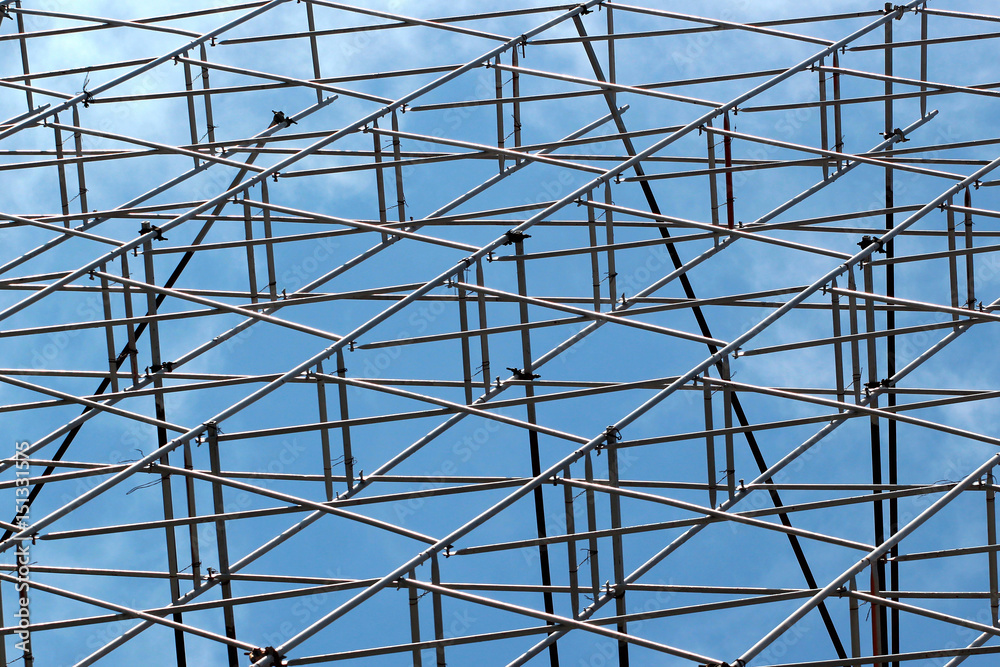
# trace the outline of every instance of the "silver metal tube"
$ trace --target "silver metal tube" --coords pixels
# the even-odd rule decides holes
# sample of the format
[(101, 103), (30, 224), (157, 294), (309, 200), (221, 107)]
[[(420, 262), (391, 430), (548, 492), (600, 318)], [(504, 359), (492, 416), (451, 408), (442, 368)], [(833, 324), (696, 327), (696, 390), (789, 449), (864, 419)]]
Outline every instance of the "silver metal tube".
[(845, 584), (852, 577), (871, 566), (895, 545), (918, 528), (980, 478), (1000, 461), (1000, 454), (996, 454), (968, 475), (952, 489), (891, 536), (881, 545), (872, 551), (856, 564), (834, 579), (818, 593), (789, 616), (760, 640), (742, 654), (739, 658), (747, 663), (825, 598)]

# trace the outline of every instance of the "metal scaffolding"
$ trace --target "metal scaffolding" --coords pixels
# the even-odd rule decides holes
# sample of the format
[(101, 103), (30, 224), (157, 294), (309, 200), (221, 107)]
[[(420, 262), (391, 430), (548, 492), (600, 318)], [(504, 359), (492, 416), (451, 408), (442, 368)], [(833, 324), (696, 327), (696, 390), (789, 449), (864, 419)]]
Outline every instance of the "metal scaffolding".
[(1000, 318), (997, 100), (1000, 92), (995, 5), (981, 0), (803, 3), (805, 15), (778, 14), (777, 3), (589, 0), (572, 5), (258, 0), (145, 16), (93, 16), (97, 3), (0, 0), (0, 339), (0, 407), (6, 451), (0, 453), (0, 664), (303, 665), (789, 665), (992, 664), (1000, 636), (994, 467), (998, 459), (996, 323)]

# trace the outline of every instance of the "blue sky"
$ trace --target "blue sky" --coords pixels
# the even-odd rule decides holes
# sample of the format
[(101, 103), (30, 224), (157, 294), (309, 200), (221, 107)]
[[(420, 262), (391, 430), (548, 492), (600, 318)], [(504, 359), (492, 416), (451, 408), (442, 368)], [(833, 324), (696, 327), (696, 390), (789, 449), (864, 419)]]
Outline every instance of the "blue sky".
[[(268, 381), (329, 349), (331, 339), (263, 322), (228, 337), (243, 315), (204, 315), (161, 322), (162, 360), (184, 360), (163, 379), (168, 387), (184, 383), (183, 373), (261, 376), (251, 382), (165, 393), (165, 418), (184, 434), (238, 404)], [(248, 438), (246, 431), (319, 422), (316, 385), (291, 381), (220, 422), (222, 468), (264, 490), (322, 503), (323, 483), (275, 477), (322, 474), (321, 437), (316, 429)], [(363, 587), (236, 606), (237, 638), (256, 646), (293, 644), (290, 659), (410, 640), (407, 591), (390, 586), (305, 641), (299, 635)], [(68, 539), (52, 532), (162, 520), (162, 489), (142, 471), (46, 526), (31, 555), (37, 566), (166, 571), (163, 528)], [(235, 596), (275, 593), (325, 580), (379, 579), (423, 551), (421, 541), (328, 515), (246, 566), (244, 574), (309, 577), (301, 581), (236, 580)], [(729, 31), (618, 41), (617, 81), (629, 85), (791, 67), (822, 48), (813, 43)], [(784, 535), (721, 522), (711, 525), (640, 578), (642, 584), (800, 588), (805, 584)], [(681, 376), (708, 357), (704, 344), (608, 323), (538, 369), (538, 394), (564, 391), (581, 382), (635, 382)], [(453, 287), (441, 286), (365, 333), (343, 354), (349, 379), (455, 382), (464, 376), (457, 340), (365, 349), (369, 343), (456, 331), (459, 321)], [(370, 162), (356, 153), (307, 156), (267, 183), (269, 202), (319, 216), (273, 221), (275, 236), (346, 229), (329, 219), (380, 220), (373, 170), (296, 174)], [(325, 35), (317, 43), (324, 78), (473, 62), (501, 42), (424, 27)], [(706, 428), (701, 387), (674, 392), (622, 430), (624, 441), (665, 440), (618, 450), (621, 479), (705, 484), (705, 438), (669, 439)], [(528, 439), (521, 427), (470, 415), (421, 447), (387, 473), (400, 476), (530, 478)], [(788, 298), (844, 260), (741, 238), (688, 273), (698, 298), (783, 289), (769, 304)], [(560, 200), (597, 177), (593, 171), (536, 162), (455, 209), (456, 221), (419, 227), (419, 233), (481, 249), (538, 210), (476, 216), (479, 211)], [(184, 90), (184, 67), (169, 62), (98, 95), (97, 102), (79, 110), (83, 127), (175, 146), (192, 141), (183, 99), (133, 100), (129, 96)], [(638, 636), (722, 660), (734, 660), (802, 603), (794, 600), (641, 621), (628, 627)], [(468, 483), (406, 479), (372, 482), (342, 507), (439, 540), (514, 491), (517, 485), (444, 496), (365, 502), (368, 497)], [(446, 421), (440, 414), (399, 421), (384, 416), (434, 407), (422, 402), (354, 386), (347, 390), (352, 426), (354, 473), (372, 472)], [(412, 102), (397, 118), (402, 132), (496, 145), (495, 105), (421, 111), (420, 105), (493, 98), (494, 70), (477, 67)], [(232, 39), (305, 30), (305, 5), (288, 2), (236, 28), (206, 50), (209, 61), (303, 79), (313, 77), (308, 39), (227, 44)], [(31, 39), (31, 71), (44, 72), (164, 55), (187, 44), (189, 36), (121, 28)], [(408, 239), (394, 244), (314, 287), (325, 295), (394, 285), (403, 295), (457, 265), (471, 251)], [(538, 424), (576, 437), (539, 436), (541, 469), (555, 464), (652, 397), (653, 390), (640, 388), (538, 403)], [(900, 483), (959, 481), (995, 453), (993, 445), (915, 425), (899, 424)], [(818, 109), (752, 110), (756, 107), (818, 100), (818, 74), (807, 70), (740, 106), (733, 131), (818, 147)], [(776, 476), (777, 483), (863, 483), (871, 480), (868, 419), (851, 419)], [(996, 375), (992, 323), (980, 323), (913, 372), (904, 388), (992, 390)], [(106, 372), (108, 352), (102, 327), (5, 338), (6, 368)], [(190, 156), (157, 155), (86, 163), (88, 209), (111, 210), (191, 169)], [(379, 244), (379, 233), (368, 232), (275, 244), (275, 292), (291, 295)], [(831, 346), (731, 359), (735, 382), (798, 389), (829, 399), (836, 380)], [(498, 173), (495, 157), (404, 166), (405, 217), (419, 221)], [(212, 95), (215, 139), (234, 143), (267, 129), (274, 109), (295, 115), (317, 103), (314, 90), (292, 87)], [(108, 466), (143, 459), (157, 448), (156, 428), (125, 416), (105, 414), (87, 420), (66, 460)], [(85, 277), (23, 309), (16, 305), (30, 293), (2, 284), (3, 330), (100, 320), (104, 305)], [(931, 95), (937, 115), (909, 136), (904, 148), (994, 137), (994, 100), (984, 94)], [(823, 178), (814, 165), (735, 173), (735, 219), (747, 226)], [(741, 391), (751, 423), (817, 417), (812, 423), (757, 432), (763, 456), (771, 465), (820, 430), (831, 408)], [(175, 286), (230, 305), (245, 304), (250, 279), (243, 247), (198, 251)], [(881, 9), (877, 2), (685, 2), (657, 1), (646, 6), (738, 22)], [(883, 169), (863, 164), (775, 220), (798, 220), (884, 207)], [(609, 113), (604, 98), (597, 95), (523, 103), (520, 129), (526, 146), (557, 141)], [(120, 578), (36, 571), (34, 580), (139, 610), (169, 605), (168, 584), (155, 577)], [(441, 581), (538, 585), (538, 551), (524, 548), (440, 559)], [(651, 225), (615, 224), (614, 241), (644, 244), (615, 252), (617, 292), (630, 299), (672, 269)], [(960, 498), (904, 542), (906, 552), (986, 544), (984, 501), (975, 491)], [(988, 587), (985, 555), (902, 563), (903, 590), (982, 591)], [(593, 284), (588, 253), (527, 261), (527, 292), (534, 297), (572, 297), (584, 309)], [(392, 305), (388, 299), (342, 298), (278, 309), (273, 315), (341, 337)], [(38, 664), (78, 664), (135, 623), (118, 621), (34, 633)], [(933, 46), (928, 79), (966, 86), (997, 81), (991, 40)], [(710, 108), (621, 92), (628, 130), (657, 130), (634, 140), (640, 152)], [(49, 166), (10, 171), (0, 211), (18, 216), (60, 214), (58, 173)], [(316, 133), (275, 145), (299, 149), (342, 128), (356, 127), (385, 103), (343, 94), (280, 133)], [(81, 412), (79, 404), (0, 412), (7, 441), (47, 442), (33, 456), (48, 460), (62, 438), (52, 435)], [(852, 256), (862, 235), (884, 233), (883, 216), (770, 232), (770, 236)], [(237, 169), (219, 164), (144, 202), (164, 206), (160, 226), (227, 190)], [(463, 600), (444, 598), (441, 624), (447, 637), (537, 626), (536, 621)], [(752, 663), (762, 665), (836, 657), (818, 614), (811, 612)], [(585, 248), (590, 242), (586, 226), (586, 208), (571, 203), (531, 229), (525, 253)], [(707, 176), (650, 181), (664, 216), (711, 222)], [(869, 544), (873, 541), (870, 504), (792, 514), (798, 528)], [(97, 261), (112, 246), (87, 239), (71, 239), (9, 270), (1, 279), (77, 269)], [(528, 539), (537, 535), (530, 494), (463, 537), (457, 548)], [(898, 265), (896, 296), (949, 306), (948, 262), (938, 259)], [(299, 510), (226, 522), (229, 554), (234, 563), (307, 516)], [(745, 350), (832, 335), (830, 310), (799, 307), (744, 346)], [(592, 79), (594, 72), (580, 44), (527, 44), (520, 66)], [(844, 151), (863, 153), (884, 142), (881, 101), (843, 107)], [(23, 3), (27, 8), (126, 19), (190, 10), (190, 3)], [(915, 410), (922, 419), (991, 436), (998, 425), (988, 402), (979, 400)], [(174, 664), (172, 631), (160, 626), (143, 632), (100, 662)], [(900, 635), (905, 650), (968, 644), (967, 629), (906, 614)], [(508, 664), (540, 640), (537, 635), (447, 648), (450, 663)], [(706, 306), (713, 337), (730, 342), (764, 318), (775, 306)], [(559, 643), (562, 664), (611, 664), (616, 642), (577, 630)], [(821, 587), (855, 563), (861, 551), (804, 539), (802, 545)], [(739, 596), (639, 589), (626, 595), (627, 611), (660, 610)], [(106, 475), (46, 484), (30, 514), (42, 519), (110, 477)], [(655, 157), (704, 157), (707, 137), (692, 131), (643, 164), (650, 175), (705, 168)], [(896, 206), (922, 205), (956, 180), (897, 170)], [(439, 72), (333, 85), (396, 101), (439, 77)], [(677, 527), (625, 536), (623, 566), (630, 573), (681, 534)], [(485, 11), (481, 3), (393, 2), (354, 5), (423, 18)], [(37, 590), (31, 603), (34, 623), (80, 618), (103, 611)], [(75, 96), (130, 70), (124, 67), (35, 80), (37, 86)], [(767, 79), (763, 77), (661, 89), (723, 104)], [(524, 366), (519, 332), (490, 335), (491, 378)], [(693, 517), (692, 512), (625, 497), (621, 507), (627, 526)], [(513, 38), (560, 14), (549, 12), (455, 24)], [(4, 265), (52, 238), (50, 230), (3, 226)], [(785, 28), (833, 42), (878, 18), (862, 16)], [(538, 359), (584, 327), (579, 322), (530, 330), (531, 359)], [(92, 394), (98, 378), (7, 374), (75, 397)], [(911, 603), (982, 622), (988, 599), (915, 599)], [(243, 204), (228, 204), (204, 243), (244, 240)], [(230, 487), (223, 495), (227, 512), (287, 507), (289, 501)], [(618, 33), (688, 27), (690, 23), (615, 10)], [(53, 128), (33, 127), (3, 138), (2, 151), (53, 148)], [(553, 585), (568, 586), (567, 559), (580, 563), (581, 584), (590, 586), (589, 563), (560, 544), (550, 548)], [(992, 252), (975, 259), (976, 298), (986, 306), (995, 299), (997, 272)], [(576, 165), (609, 169), (617, 162), (578, 158), (586, 152), (623, 158), (619, 140), (562, 149)], [(938, 328), (897, 339), (898, 369), (949, 332)], [(691, 310), (675, 308), (637, 316), (644, 324), (698, 332)], [(380, 19), (316, 5), (319, 30), (380, 23)], [(800, 152), (735, 140), (734, 159), (799, 160)], [(931, 16), (931, 37), (991, 31), (991, 23)], [(945, 237), (912, 233), (896, 239), (897, 256), (946, 250)], [(543, 485), (547, 532), (565, 531), (564, 489)], [(190, 664), (225, 664), (225, 650), (216, 641), (187, 636)], [(487, 287), (517, 292), (515, 262), (484, 262)], [(637, 182), (611, 182), (609, 195), (615, 206), (649, 211)], [(521, 74), (522, 96), (581, 90), (578, 84)], [(102, 222), (91, 231), (126, 244), (136, 239), (140, 218)], [(882, 50), (842, 52), (841, 67), (882, 73)], [(169, 230), (156, 250), (192, 244), (203, 223), (192, 219)], [(759, 474), (744, 439), (735, 437), (735, 478), (751, 481)], [(213, 527), (203, 522), (198, 535), (202, 569), (219, 566)], [(201, 34), (241, 14), (237, 11), (168, 23)], [(222, 634), (222, 613), (213, 609), (184, 613), (184, 623)], [(919, 49), (896, 49), (894, 75), (919, 78)], [(541, 609), (540, 593), (472, 590), (474, 594)], [(401, 384), (432, 399), (465, 402), (462, 387)], [(844, 75), (844, 97), (879, 95), (883, 83)], [(786, 505), (854, 494), (813, 489), (781, 491)], [(995, 148), (987, 145), (919, 156), (991, 161)], [(374, 135), (354, 131), (324, 148), (369, 152)], [(3, 78), (21, 73), (17, 41), (0, 41)], [(632, 664), (694, 664), (645, 648), (631, 648)], [(516, 304), (490, 302), (489, 327), (517, 324)], [(892, 24), (895, 40), (919, 39), (920, 17), (910, 12)], [(0, 118), (26, 112), (24, 92), (2, 88)], [(921, 117), (916, 98), (894, 103), (895, 125), (906, 128)], [(945, 322), (951, 315), (912, 311), (898, 314), (897, 327)], [(40, 393), (4, 382), (3, 406), (41, 400)], [(610, 538), (599, 542), (599, 584), (615, 579)], [(705, 506), (705, 490), (636, 488)], [(152, 417), (153, 400), (147, 395), (120, 398), (115, 406)], [(78, 25), (59, 17), (27, 16), (28, 32)], [(899, 515), (912, 518), (940, 495), (901, 498)], [(936, 210), (912, 225), (911, 232), (946, 230), (946, 214)], [(157, 285), (175, 268), (179, 253), (152, 255)], [(200, 479), (193, 484), (198, 513), (211, 513), (212, 485)], [(261, 82), (245, 75), (214, 70), (212, 88)], [(685, 262), (713, 247), (711, 237), (676, 244)], [(842, 639), (850, 637), (846, 598), (829, 603)], [(136, 149), (116, 139), (86, 136), (84, 150)], [(420, 601), (421, 639), (434, 638), (431, 597)], [(176, 530), (179, 568), (192, 565), (188, 529)], [(989, 13), (990, 3), (940, 1), (937, 9)], [(972, 207), (995, 211), (993, 187), (972, 190)], [(330, 429), (335, 475), (345, 474), (340, 430)], [(396, 175), (386, 169), (387, 218), (397, 216)], [(449, 146), (403, 138), (402, 151), (442, 152)], [(267, 294), (266, 253), (257, 248), (255, 287)], [(611, 525), (608, 495), (600, 493), (594, 518), (601, 529)], [(413, 664), (409, 651), (351, 663)], [(184, 479), (171, 476), (177, 515), (186, 513)], [(209, 470), (208, 446), (191, 441), (193, 466)], [(206, 307), (169, 297), (160, 312), (174, 313)], [(589, 34), (606, 30), (604, 10), (583, 17)], [(735, 509), (770, 507), (764, 491), (756, 490)], [(964, 177), (979, 165), (920, 163)], [(340, 419), (336, 384), (326, 385), (329, 419)], [(531, 321), (567, 317), (566, 313), (531, 305)], [(205, 106), (194, 105), (198, 140), (207, 141)], [(131, 278), (142, 281), (144, 254), (128, 254)], [(80, 208), (75, 168), (68, 169), (71, 212)], [(587, 529), (583, 495), (574, 500), (576, 531)], [(547, 39), (576, 35), (570, 20), (545, 33)], [(152, 363), (148, 337), (139, 343), (139, 372)], [(595, 477), (607, 479), (607, 454), (592, 457)], [(495, 410), (505, 418), (526, 419), (520, 403)], [(875, 348), (879, 380), (887, 373), (882, 338)], [(608, 298), (607, 255), (599, 258), (602, 296)], [(254, 163), (269, 168), (287, 155), (269, 151)], [(722, 392), (713, 395), (715, 427), (723, 425)], [(512, 106), (504, 106), (504, 135), (511, 148)], [(478, 338), (471, 340), (471, 368), (483, 364)], [(977, 215), (974, 231), (992, 233), (993, 219)], [(724, 468), (725, 438), (715, 437), (717, 468)], [(560, 593), (554, 613), (570, 615), (569, 595)], [(683, 297), (676, 280), (653, 296)], [(2, 584), (4, 610), (15, 604), (12, 585)], [(4, 152), (3, 164), (43, 158)], [(597, 243), (605, 243), (604, 211), (598, 209)], [(861, 646), (871, 648), (870, 623), (862, 623)], [(524, 397), (518, 384), (493, 401)], [(125, 316), (120, 292), (111, 305), (115, 318)], [(874, 290), (884, 290), (884, 267), (876, 267)], [(615, 223), (649, 220), (615, 211)], [(137, 316), (147, 311), (144, 296), (132, 296)], [(415, 578), (431, 581), (430, 564), (422, 563)], [(603, 68), (608, 66), (604, 42), (594, 42)], [(245, 197), (257, 203), (265, 196), (258, 184)], [(380, 147), (391, 159), (391, 136), (381, 135)], [(903, 393), (901, 403), (937, 397)], [(806, 303), (829, 304), (829, 294), (816, 294)], [(217, 585), (196, 600), (219, 600)], [(15, 24), (4, 18), (0, 32), (7, 39)], [(265, 233), (257, 208), (253, 236)], [(880, 41), (881, 27), (857, 45)], [(614, 134), (608, 122), (589, 135)], [(179, 445), (170, 464), (184, 465)], [(122, 276), (120, 259), (107, 272)], [(338, 370), (335, 354), (323, 371)]]

